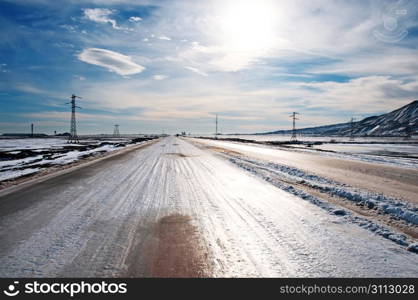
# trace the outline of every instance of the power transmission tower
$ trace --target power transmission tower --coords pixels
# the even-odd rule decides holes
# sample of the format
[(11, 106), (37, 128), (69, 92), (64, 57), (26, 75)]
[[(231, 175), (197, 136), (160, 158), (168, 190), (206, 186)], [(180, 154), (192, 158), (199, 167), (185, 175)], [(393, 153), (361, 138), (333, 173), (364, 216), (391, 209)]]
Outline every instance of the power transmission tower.
[(298, 120), (297, 116), (296, 115), (300, 113), (295, 112), (294, 111), (290, 117), (292, 118), (293, 122), (292, 133), (291, 140), (292, 142), (296, 142), (297, 141), (296, 128), (296, 120)]
[(218, 133), (218, 114), (216, 114), (216, 118), (215, 125), (216, 125), (215, 130), (215, 139), (217, 139)]
[(352, 141), (354, 141), (354, 132), (355, 126), (354, 121), (355, 123), (355, 119), (353, 116), (350, 121), (350, 136), (349, 140)]
[(76, 108), (82, 108), (76, 105), (76, 98), (77, 98), (81, 99), (82, 98), (73, 94), (72, 94), (71, 98), (71, 102), (70, 102), (66, 104), (71, 104), (71, 120), (70, 131), (70, 135), (67, 142), (70, 143), (79, 143), (76, 126), (76, 118), (75, 114)]
[(119, 137), (120, 135), (119, 129), (119, 125), (117, 124), (114, 125), (114, 129), (113, 136), (115, 137)]

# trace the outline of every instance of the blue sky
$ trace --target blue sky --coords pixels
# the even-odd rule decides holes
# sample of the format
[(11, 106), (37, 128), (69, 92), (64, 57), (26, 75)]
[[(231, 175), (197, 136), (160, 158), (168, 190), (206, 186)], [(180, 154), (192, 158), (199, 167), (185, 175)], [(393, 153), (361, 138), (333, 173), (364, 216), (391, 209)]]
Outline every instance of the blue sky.
[(360, 118), (393, 110), (418, 98), (418, 1), (336, 1), (212, 0), (203, 1), (183, 0), (132, 1), (124, 0), (59, 1), (36, 0), (2, 0), (0, 4), (0, 132), (27, 132), (32, 122), (38, 132), (69, 131), (69, 107), (65, 104), (72, 93), (82, 96), (78, 118), (79, 133), (112, 133), (114, 124), (120, 124), (120, 133), (176, 133), (182, 131), (197, 133), (213, 133), (215, 115), (219, 114), (220, 130), (225, 133), (249, 133), (291, 128), (290, 113), (297, 110), (301, 115), (298, 127), (315, 126), (347, 121), (352, 117)]

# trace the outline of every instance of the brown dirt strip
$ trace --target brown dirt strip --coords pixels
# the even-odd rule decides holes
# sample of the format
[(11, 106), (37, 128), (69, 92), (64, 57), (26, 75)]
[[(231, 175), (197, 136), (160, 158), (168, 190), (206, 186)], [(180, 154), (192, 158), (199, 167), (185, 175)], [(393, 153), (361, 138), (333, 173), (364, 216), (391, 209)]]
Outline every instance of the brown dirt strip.
[(244, 155), (241, 153), (236, 151), (230, 150), (223, 148), (215, 146), (205, 146), (205, 148), (215, 151), (220, 152), (227, 154), (236, 155)]
[[(208, 250), (207, 250), (196, 226), (190, 223), (192, 220), (190, 216), (178, 214), (171, 214), (158, 219), (155, 223), (140, 227), (138, 232), (139, 234), (130, 249), (125, 262), (127, 269), (126, 273), (120, 275), (124, 277), (178, 278), (208, 278), (212, 275)], [(144, 235), (146, 226), (147, 231)]]
[(182, 158), (189, 157), (189, 156), (182, 153), (167, 153), (164, 155), (173, 156), (180, 157)]
[(208, 254), (203, 248), (197, 228), (191, 224), (191, 218), (188, 216), (177, 214), (162, 217), (157, 223), (155, 233), (158, 238), (157, 245), (153, 254), (150, 259), (150, 277), (180, 277), (185, 278), (206, 277), (210, 277), (210, 270), (208, 267)]

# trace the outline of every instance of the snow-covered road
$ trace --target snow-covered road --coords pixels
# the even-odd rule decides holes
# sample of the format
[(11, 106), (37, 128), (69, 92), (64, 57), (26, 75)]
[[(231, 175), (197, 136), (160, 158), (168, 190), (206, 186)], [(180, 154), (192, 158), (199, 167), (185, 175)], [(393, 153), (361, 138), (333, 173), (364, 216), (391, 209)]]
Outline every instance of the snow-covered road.
[(8, 194), (0, 194), (0, 276), (51, 276), (189, 276), (265, 276), (332, 276), (407, 276), (418, 277), (418, 255), (407, 251), (402, 247), (278, 188), (206, 150), (199, 149), (186, 140), (168, 137), (145, 148), (101, 161), (95, 164), (20, 189)]

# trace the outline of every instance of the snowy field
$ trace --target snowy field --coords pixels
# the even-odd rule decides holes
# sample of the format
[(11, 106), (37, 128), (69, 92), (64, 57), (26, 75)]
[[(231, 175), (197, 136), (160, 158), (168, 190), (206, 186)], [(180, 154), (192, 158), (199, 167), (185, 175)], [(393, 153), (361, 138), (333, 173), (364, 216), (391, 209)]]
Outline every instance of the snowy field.
[(62, 139), (56, 138), (32, 138), (34, 139), (26, 138), (18, 139), (12, 138), (14, 139), (0, 139), (0, 151), (11, 151), (25, 149), (40, 149), (57, 148), (61, 148), (68, 145), (67, 140), (63, 138)]
[(345, 153), (362, 154), (381, 155), (392, 156), (396, 156), (400, 157), (405, 156), (418, 158), (418, 144), (341, 144), (335, 143), (337, 144), (331, 144), (313, 145), (312, 148), (315, 149)]
[(0, 139), (0, 181), (12, 180), (24, 176), (36, 173), (46, 168), (53, 166), (61, 166), (76, 162), (81, 159), (117, 150), (132, 144), (137, 144), (143, 140), (132, 143), (132, 139), (121, 139), (97, 140), (93, 139), (81, 140), (81, 144), (68, 144), (65, 138), (26, 138), (22, 139)]
[[(289, 141), (291, 136), (289, 135), (281, 135), (274, 134), (270, 135), (221, 135), (220, 138), (236, 138), (252, 140), (261, 141)], [(355, 137), (355, 142), (368, 143), (377, 143), (386, 142), (391, 143), (418, 142), (418, 138), (413, 138), (406, 140), (402, 137)], [(327, 142), (333, 141), (337, 142), (350, 142), (350, 137), (325, 136), (316, 136), (302, 135), (298, 135), (297, 139), (301, 141), (309, 141), (316, 142), (314, 141)], [(213, 135), (206, 135), (209, 137), (213, 137)]]
[[(418, 158), (418, 139), (414, 138), (407, 140), (401, 137), (356, 137), (354, 141), (350, 141), (349, 137), (331, 137), (309, 136), (297, 136), (298, 141), (307, 142), (319, 142), (324, 144), (308, 146), (305, 144), (290, 144), (285, 146), (301, 149), (316, 150), (322, 150), (345, 154), (360, 154), (378, 156), (388, 156), (395, 157)], [(221, 139), (237, 139), (252, 140), (260, 142), (284, 142), (290, 140), (290, 136), (286, 135), (223, 135), (218, 137)], [(212, 135), (200, 135), (204, 137), (215, 137)]]
[[(269, 134), (267, 135), (223, 135), (220, 137), (231, 138), (238, 138), (251, 140), (262, 141), (290, 141), (290, 135), (278, 134)], [(413, 138), (406, 140), (402, 137), (355, 137), (354, 141), (362, 143), (378, 143), (385, 142), (389, 143), (408, 142), (418, 142), (418, 138)], [(314, 142), (318, 141), (327, 143), (331, 141), (340, 142), (350, 142), (350, 137), (336, 136), (318, 136), (302, 135), (298, 135), (297, 139), (301, 141), (305, 141)]]
[(84, 145), (94, 145), (102, 143), (100, 142), (119, 143), (125, 143), (131, 139), (116, 138), (108, 139), (84, 139), (80, 140), (81, 144), (68, 144), (66, 138), (24, 138), (18, 139), (15, 138), (11, 139), (0, 139), (0, 151), (9, 151), (27, 149), (41, 150), (46, 149), (56, 149), (63, 148), (68, 146), (75, 147), (81, 147)]

